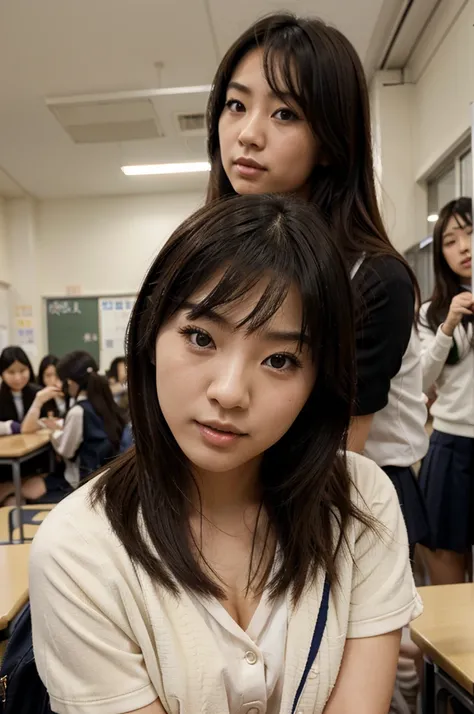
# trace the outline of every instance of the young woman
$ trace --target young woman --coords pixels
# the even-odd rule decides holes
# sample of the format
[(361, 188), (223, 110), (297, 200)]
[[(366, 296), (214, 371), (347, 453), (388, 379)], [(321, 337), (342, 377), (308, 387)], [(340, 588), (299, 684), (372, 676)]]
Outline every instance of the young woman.
[(136, 447), (59, 505), (43, 524), (33, 543), (30, 590), (36, 663), (56, 713), (165, 714), (212, 712), (221, 714), (299, 712), (339, 714), (355, 711), (377, 714), (388, 710), (394, 680), (401, 627), (422, 611), (409, 566), (407, 536), (393, 485), (371, 460), (344, 453), (353, 395), (353, 333), (350, 286), (345, 266), (324, 222), (307, 205), (282, 198), (244, 196), (205, 207), (179, 227), (158, 256), (145, 279), (133, 312), (129, 333), (128, 381)]
[(98, 374), (98, 367), (94, 359), (87, 352), (77, 351), (67, 355), (58, 363), (57, 372), (63, 387), (47, 387), (38, 392), (23, 425), (23, 432), (34, 431), (38, 428), (39, 417), (46, 403), (63, 393), (75, 400), (74, 406), (68, 411), (64, 423), (57, 423), (54, 419), (45, 423), (53, 430), (52, 443), (57, 453), (64, 459), (66, 464), (64, 477), (71, 486), (76, 487), (81, 479), (96, 470), (108, 460), (119, 453), (123, 431), (126, 423), (119, 409), (115, 403), (106, 378)]
[[(60, 386), (60, 381), (57, 374), (57, 366), (59, 362), (59, 358), (53, 355), (46, 355), (40, 363), (38, 374), (38, 384), (41, 388), (50, 387), (56, 387)], [(48, 417), (63, 418), (66, 412), (66, 403), (63, 395), (59, 395), (52, 399), (43, 406), (42, 415)]]
[(427, 539), (429, 529), (423, 501), (411, 467), (425, 455), (429, 442), (424, 427), (426, 419), (418, 339), (414, 326), (416, 282), (407, 264), (389, 242), (377, 206), (372, 159), (368, 94), (363, 67), (353, 47), (341, 33), (317, 20), (298, 19), (288, 14), (277, 14), (257, 22), (234, 43), (218, 67), (208, 108), (208, 150), (212, 167), (208, 195), (209, 200), (239, 194), (283, 193), (300, 195), (323, 212), (351, 271), (358, 312), (356, 325), (357, 399), (350, 437), (351, 449), (363, 452), (384, 468), (396, 487), (404, 513), (411, 545)]
[(419, 319), (422, 353), (424, 388), (428, 391), (434, 384), (437, 397), (431, 408), (434, 430), (431, 437), (429, 451), (423, 463), (420, 478), (432, 523), (434, 552), (424, 551), (433, 584), (463, 582), (465, 578), (465, 555), (474, 542), (474, 300), (471, 290), (472, 262), (472, 202), (470, 198), (460, 198), (448, 203), (441, 211), (433, 233), (435, 285), (432, 299), (421, 307)]
[[(28, 357), (22, 348), (15, 346), (4, 348), (0, 356), (0, 374), (1, 378), (0, 393), (0, 436), (19, 434), (21, 430), (21, 424), (27, 412), (34, 400), (38, 388), (34, 383), (35, 378), (33, 369)], [(23, 496), (28, 499), (36, 499), (45, 493), (43, 477), (27, 477), (37, 470), (38, 463), (29, 462), (23, 466), (22, 473), (25, 477), (22, 489)], [(14, 488), (10, 467), (0, 466), (0, 505), (9, 505), (14, 502)]]

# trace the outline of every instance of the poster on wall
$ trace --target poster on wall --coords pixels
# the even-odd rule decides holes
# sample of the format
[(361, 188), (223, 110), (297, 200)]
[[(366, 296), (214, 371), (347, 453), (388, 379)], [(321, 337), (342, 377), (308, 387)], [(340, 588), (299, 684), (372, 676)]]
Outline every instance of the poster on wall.
[(37, 349), (35, 343), (35, 331), (33, 325), (33, 314), (32, 305), (17, 305), (15, 309), (15, 343), (24, 348), (27, 353), (31, 356), (36, 356)]
[(104, 371), (108, 369), (113, 359), (118, 356), (123, 356), (125, 353), (125, 340), (127, 327), (135, 301), (135, 296), (123, 296), (121, 297), (105, 297), (99, 299), (100, 338), (101, 336), (100, 352), (101, 370)]

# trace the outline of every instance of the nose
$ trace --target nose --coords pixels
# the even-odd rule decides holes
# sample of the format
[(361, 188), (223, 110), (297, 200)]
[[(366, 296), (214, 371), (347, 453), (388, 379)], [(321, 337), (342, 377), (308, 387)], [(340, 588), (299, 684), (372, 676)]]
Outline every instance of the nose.
[(244, 147), (253, 147), (259, 149), (264, 148), (266, 139), (265, 128), (265, 123), (263, 117), (257, 112), (249, 113), (245, 114), (239, 137), (239, 143)]
[(249, 375), (246, 373), (245, 366), (236, 360), (232, 362), (227, 361), (215, 366), (212, 377), (208, 387), (207, 396), (210, 401), (217, 402), (222, 409), (227, 410), (238, 409), (243, 410), (248, 409), (250, 402), (250, 395), (251, 391)]
[(464, 253), (471, 253), (472, 236), (467, 234), (468, 233), (464, 233), (461, 237), (460, 246), (461, 252)]

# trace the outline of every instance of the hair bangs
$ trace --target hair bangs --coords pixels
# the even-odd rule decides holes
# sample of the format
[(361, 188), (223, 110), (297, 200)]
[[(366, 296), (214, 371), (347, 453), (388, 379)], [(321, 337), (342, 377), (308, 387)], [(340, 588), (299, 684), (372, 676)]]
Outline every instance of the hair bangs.
[(259, 285), (266, 282), (265, 286), (251, 311), (236, 325), (237, 330), (245, 326), (249, 333), (258, 331), (271, 319), (280, 308), (284, 302), (291, 285), (291, 280), (288, 275), (274, 271), (270, 274), (263, 274), (257, 270), (253, 270), (251, 274), (231, 265), (225, 271), (219, 282), (191, 313), (191, 318), (196, 319), (203, 316), (209, 312), (227, 308), (242, 301), (254, 291), (258, 289)]
[(274, 32), (266, 36), (263, 46), (263, 69), (266, 80), (272, 92), (283, 101), (288, 102), (288, 95), (301, 109), (306, 117), (310, 116), (309, 108), (310, 104), (309, 97), (305, 91), (306, 84), (301, 74), (305, 63), (301, 62), (298, 55), (301, 51), (301, 45), (306, 39), (301, 32), (297, 32), (297, 28), (288, 27), (279, 32)]

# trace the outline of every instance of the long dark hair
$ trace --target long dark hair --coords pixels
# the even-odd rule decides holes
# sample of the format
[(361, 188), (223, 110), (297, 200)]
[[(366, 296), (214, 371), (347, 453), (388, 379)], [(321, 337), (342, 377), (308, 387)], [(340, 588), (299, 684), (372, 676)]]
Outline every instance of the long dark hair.
[(220, 152), (218, 125), (226, 100), (227, 87), (238, 64), (247, 53), (256, 48), (262, 48), (265, 77), (273, 92), (283, 99), (289, 93), (301, 109), (321, 144), (321, 151), (327, 165), (316, 165), (310, 178), (311, 190), (310, 201), (317, 206), (333, 227), (333, 234), (347, 261), (353, 264), (360, 255), (392, 255), (405, 264), (417, 291), (416, 278), (403, 258), (395, 249), (388, 238), (377, 203), (373, 164), (368, 89), (363, 67), (355, 49), (344, 35), (320, 20), (299, 18), (289, 12), (268, 16), (258, 21), (239, 37), (223, 58), (215, 76), (207, 110), (208, 150), (211, 166), (208, 201), (235, 193), (223, 167)]
[[(343, 537), (349, 518), (355, 517), (368, 524), (370, 520), (353, 505), (350, 494), (351, 483), (345, 462), (345, 444), (354, 398), (354, 339), (351, 288), (344, 262), (324, 222), (308, 204), (276, 196), (243, 196), (207, 205), (179, 226), (161, 251), (145, 278), (131, 317), (128, 336), (128, 373), (130, 406), (136, 446), (101, 477), (94, 490), (93, 503), (103, 502), (111, 525), (133, 561), (139, 563), (151, 577), (173, 592), (177, 592), (176, 582), (194, 592), (223, 596), (220, 587), (200, 567), (191, 548), (192, 537), (188, 522), (191, 469), (165, 421), (156, 392), (155, 345), (158, 332), (209, 279), (223, 272), (219, 282), (191, 314), (193, 320), (208, 312), (241, 300), (264, 276), (269, 278), (268, 288), (243, 324), (250, 332), (260, 329), (282, 304), (291, 285), (297, 286), (303, 303), (302, 332), (308, 336), (317, 370), (316, 383), (307, 403), (285, 436), (265, 453), (260, 474), (264, 506), (281, 548), (282, 562), (272, 582), (273, 596), (292, 586), (295, 599), (300, 596), (308, 575), (312, 578), (320, 567), (336, 578), (335, 543)], [(142, 518), (147, 534), (139, 527)]]
[(38, 373), (37, 382), (41, 387), (45, 387), (44, 377), (44, 373), (50, 366), (54, 366), (56, 369), (59, 362), (59, 358), (53, 355), (49, 354), (44, 357), (41, 362), (39, 366)]
[(67, 379), (71, 379), (79, 385), (79, 391), (85, 391), (88, 399), (95, 411), (103, 419), (105, 431), (114, 449), (118, 452), (123, 432), (126, 422), (114, 400), (107, 379), (98, 373), (98, 365), (90, 354), (84, 351), (75, 351), (68, 354), (61, 359), (57, 367), (58, 375), (63, 383), (65, 393), (67, 393)]
[[(37, 389), (32, 384), (35, 380), (35, 376), (33, 368), (29, 359), (24, 350), (18, 346), (5, 347), (0, 356), (0, 376), (16, 361), (27, 367), (30, 373), (29, 382), (22, 391), (22, 395), (25, 415), (33, 403)], [(3, 379), (0, 388), (0, 420), (5, 421), (13, 420), (17, 421), (18, 417), (11, 390)]]
[[(460, 292), (460, 277), (449, 266), (443, 254), (443, 237), (450, 219), (454, 217), (459, 224), (459, 217), (464, 225), (472, 226), (472, 198), (462, 197), (447, 203), (441, 210), (433, 231), (433, 256), (435, 281), (434, 290), (426, 314), (426, 323), (434, 333), (447, 317), (452, 299)], [(462, 324), (467, 328), (468, 320), (463, 319)]]

